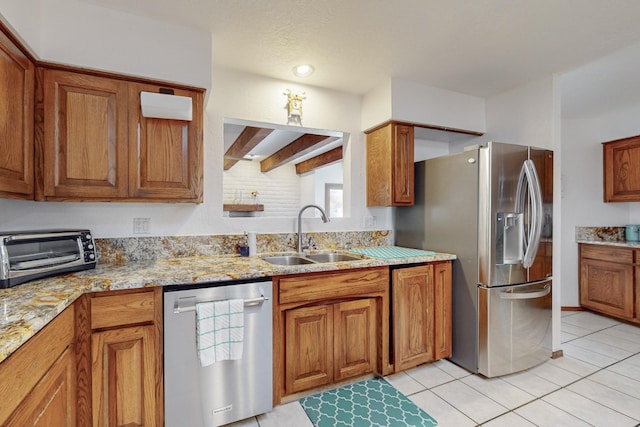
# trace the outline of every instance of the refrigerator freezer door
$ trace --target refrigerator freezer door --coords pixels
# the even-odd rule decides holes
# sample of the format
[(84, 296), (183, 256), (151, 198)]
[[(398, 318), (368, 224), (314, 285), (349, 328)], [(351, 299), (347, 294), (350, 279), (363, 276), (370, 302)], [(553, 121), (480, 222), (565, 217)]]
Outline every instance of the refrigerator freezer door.
[(551, 357), (551, 281), (544, 281), (531, 284), (488, 288), (478, 287), (479, 309), (479, 329), (478, 372), (487, 377), (494, 377), (520, 371), (541, 363)]

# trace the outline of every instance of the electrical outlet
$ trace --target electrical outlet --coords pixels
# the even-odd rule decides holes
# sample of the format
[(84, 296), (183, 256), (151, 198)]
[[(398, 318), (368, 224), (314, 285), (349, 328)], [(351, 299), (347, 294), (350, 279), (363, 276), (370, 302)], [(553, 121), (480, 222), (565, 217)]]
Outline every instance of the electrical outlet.
[(364, 228), (374, 228), (376, 225), (376, 217), (374, 216), (364, 216), (363, 220), (363, 224)]
[(133, 234), (150, 234), (150, 218), (133, 218)]

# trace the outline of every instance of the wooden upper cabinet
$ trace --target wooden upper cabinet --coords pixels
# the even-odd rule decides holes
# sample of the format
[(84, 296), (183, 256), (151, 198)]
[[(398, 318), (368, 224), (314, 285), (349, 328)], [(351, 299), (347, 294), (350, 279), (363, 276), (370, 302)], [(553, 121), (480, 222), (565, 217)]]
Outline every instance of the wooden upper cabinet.
[(367, 206), (406, 206), (414, 204), (414, 126), (392, 122), (367, 134), (366, 139), (366, 170)]
[(129, 189), (131, 196), (137, 198), (156, 198), (163, 199), (172, 198), (202, 202), (202, 164), (203, 94), (200, 92), (172, 89), (174, 95), (192, 98), (193, 120), (189, 121), (151, 118), (142, 117), (140, 104), (140, 93), (144, 91), (156, 93), (161, 92), (162, 86), (140, 84), (131, 84), (130, 89), (130, 126), (129, 133), (130, 145), (129, 166), (131, 179)]
[(10, 38), (0, 31), (0, 170), (0, 196), (11, 198), (32, 199), (34, 192), (34, 178), (33, 174), (34, 154), (34, 147), (33, 138), (35, 78), (34, 65)]
[(640, 136), (632, 137), (603, 143), (604, 177), (604, 202), (625, 202), (640, 201)]
[(127, 84), (123, 81), (72, 72), (55, 70), (44, 70), (44, 132), (43, 151), (44, 157), (43, 168), (44, 192), (42, 196), (46, 199), (93, 199), (98, 198), (115, 199), (127, 197)]
[[(202, 202), (203, 158), (203, 92), (129, 81), (118, 78), (66, 70), (43, 69), (44, 113), (40, 126), (44, 129), (42, 141), (35, 144), (42, 147), (43, 157), (42, 167), (37, 170), (38, 182), (43, 181), (41, 188), (36, 188), (36, 200), (196, 202)], [(189, 121), (142, 117), (139, 93), (144, 91), (157, 93), (165, 88), (177, 95), (193, 98), (193, 120)]]

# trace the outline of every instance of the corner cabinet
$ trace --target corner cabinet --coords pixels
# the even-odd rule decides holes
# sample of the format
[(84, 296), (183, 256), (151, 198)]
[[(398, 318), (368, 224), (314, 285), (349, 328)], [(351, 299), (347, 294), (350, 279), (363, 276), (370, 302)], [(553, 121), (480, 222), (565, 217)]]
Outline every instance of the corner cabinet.
[(579, 244), (580, 284), (580, 306), (608, 315), (640, 324), (640, 264), (640, 250), (614, 246), (601, 245)]
[(0, 364), (0, 390), (3, 402), (0, 406), (0, 426), (49, 426), (72, 427), (76, 426), (76, 371), (74, 343), (74, 309), (71, 305), (8, 358)]
[(312, 273), (274, 277), (278, 297), (274, 304), (274, 403), (279, 404), (282, 397), (308, 389), (341, 381), (374, 372), (390, 374), (388, 355), (389, 271), (387, 267), (356, 270)]
[(393, 357), (394, 371), (399, 372), (424, 363), (430, 362), (451, 356), (451, 309), (452, 305), (451, 294), (452, 278), (451, 261), (446, 261), (417, 266), (392, 269), (392, 305)]
[(616, 140), (603, 143), (604, 179), (604, 202), (636, 202), (640, 201), (640, 136), (633, 137)]
[(35, 75), (35, 68), (33, 63), (11, 39), (2, 31), (3, 27), (0, 22), (0, 95), (0, 115), (3, 124), (0, 128), (0, 197), (27, 199), (34, 199), (34, 111)]
[(366, 136), (366, 178), (367, 206), (409, 206), (414, 204), (414, 126), (392, 122), (370, 132)]
[[(42, 152), (42, 162), (36, 170), (37, 183), (42, 183), (36, 190), (36, 200), (75, 201), (146, 201), (169, 202), (202, 202), (203, 92), (127, 81), (119, 78), (59, 69), (42, 69), (43, 113), (36, 116), (36, 128), (41, 130), (42, 137), (36, 140), (36, 152)], [(193, 98), (193, 121), (144, 118), (141, 113), (140, 91), (158, 92), (162, 91)]]

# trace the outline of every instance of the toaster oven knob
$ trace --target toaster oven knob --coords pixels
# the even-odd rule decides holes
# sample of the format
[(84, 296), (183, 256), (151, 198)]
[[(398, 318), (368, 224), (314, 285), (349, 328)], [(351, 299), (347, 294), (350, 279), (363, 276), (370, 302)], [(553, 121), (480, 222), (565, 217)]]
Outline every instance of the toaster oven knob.
[(90, 240), (92, 238), (91, 234), (86, 234), (86, 237), (85, 235), (86, 240)]
[(89, 249), (93, 249), (95, 247), (91, 244), (90, 244), (86, 247)]
[(95, 259), (95, 255), (93, 254), (89, 254), (89, 258), (92, 260)]

